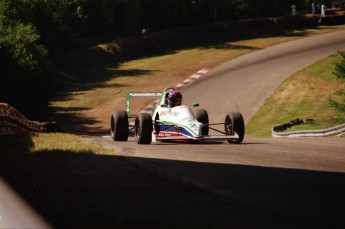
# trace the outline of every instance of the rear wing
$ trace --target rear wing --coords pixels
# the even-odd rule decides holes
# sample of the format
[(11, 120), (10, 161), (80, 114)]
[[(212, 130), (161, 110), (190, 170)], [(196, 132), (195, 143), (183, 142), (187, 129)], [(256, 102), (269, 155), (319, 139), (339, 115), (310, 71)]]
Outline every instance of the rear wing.
[(128, 117), (131, 117), (130, 108), (130, 101), (131, 97), (160, 97), (164, 94), (161, 92), (127, 92), (126, 95), (126, 110)]

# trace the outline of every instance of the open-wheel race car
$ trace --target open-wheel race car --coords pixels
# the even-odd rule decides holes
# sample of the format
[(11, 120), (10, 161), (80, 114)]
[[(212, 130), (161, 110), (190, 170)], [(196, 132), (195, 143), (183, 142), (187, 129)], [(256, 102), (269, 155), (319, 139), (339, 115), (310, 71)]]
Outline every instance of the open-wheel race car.
[[(225, 117), (224, 122), (214, 123), (209, 123), (208, 113), (205, 109), (195, 108), (200, 105), (197, 103), (193, 104), (193, 109), (185, 105), (178, 105), (173, 107), (168, 102), (168, 96), (174, 88), (167, 88), (161, 93), (127, 93), (127, 111), (123, 110), (112, 111), (111, 120), (111, 136), (114, 141), (127, 141), (129, 136), (129, 132), (134, 130), (134, 135), (138, 144), (149, 144), (156, 141), (173, 141), (178, 142), (212, 140), (226, 140), (230, 143), (240, 143), (244, 140), (245, 129), (243, 117), (240, 112), (229, 112)], [(152, 114), (145, 112), (141, 112), (136, 115), (130, 115), (130, 97), (135, 97), (138, 96), (160, 96), (159, 102), (153, 110)], [(216, 135), (209, 135), (210, 129), (219, 134)], [(223, 127), (223, 130), (216, 129), (217, 126)]]

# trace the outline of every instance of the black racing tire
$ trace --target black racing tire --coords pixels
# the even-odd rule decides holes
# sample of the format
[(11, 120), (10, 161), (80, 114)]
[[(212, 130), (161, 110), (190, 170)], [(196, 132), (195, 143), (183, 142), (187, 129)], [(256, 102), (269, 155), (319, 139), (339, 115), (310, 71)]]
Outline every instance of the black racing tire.
[(244, 138), (245, 133), (245, 129), (244, 120), (240, 112), (231, 112), (227, 114), (225, 120), (225, 133), (228, 135), (233, 135), (235, 131), (239, 136), (239, 138), (237, 139), (228, 139), (228, 142), (238, 144), (242, 142)]
[(209, 125), (208, 127), (209, 121), (208, 114), (206, 110), (204, 109), (196, 109), (195, 112), (195, 117), (197, 120), (199, 122), (203, 124), (207, 124), (202, 127), (202, 135), (208, 135), (209, 133)]
[(150, 114), (146, 113), (139, 113), (135, 120), (134, 134), (137, 140), (137, 143), (140, 144), (150, 144), (152, 141), (152, 133), (153, 129), (152, 118)]
[(120, 111), (115, 111), (112, 113), (111, 120), (111, 136), (114, 141), (126, 141), (128, 140), (129, 130), (129, 125), (127, 112), (122, 110), (118, 110)]

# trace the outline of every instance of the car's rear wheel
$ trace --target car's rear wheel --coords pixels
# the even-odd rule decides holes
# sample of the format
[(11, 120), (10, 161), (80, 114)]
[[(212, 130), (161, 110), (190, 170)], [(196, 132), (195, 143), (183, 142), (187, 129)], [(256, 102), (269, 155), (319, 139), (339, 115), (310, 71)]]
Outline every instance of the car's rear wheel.
[(228, 135), (234, 135), (235, 131), (238, 134), (239, 138), (237, 139), (228, 139), (228, 142), (231, 143), (236, 143), (238, 144), (242, 142), (244, 138), (245, 132), (245, 127), (243, 118), (240, 112), (231, 112), (227, 114), (225, 120), (225, 133)]
[(135, 120), (135, 122), (134, 133), (138, 144), (150, 144), (152, 141), (152, 132), (153, 128), (152, 119), (151, 115), (147, 113), (139, 113)]
[(202, 128), (202, 135), (208, 135), (209, 133), (209, 125), (208, 127), (209, 121), (208, 114), (206, 110), (202, 109), (196, 109), (195, 112), (195, 114), (197, 121), (205, 125)]
[(111, 135), (113, 140), (116, 141), (128, 141), (129, 129), (128, 117), (126, 111), (119, 110), (121, 111), (115, 111), (112, 113), (111, 120)]

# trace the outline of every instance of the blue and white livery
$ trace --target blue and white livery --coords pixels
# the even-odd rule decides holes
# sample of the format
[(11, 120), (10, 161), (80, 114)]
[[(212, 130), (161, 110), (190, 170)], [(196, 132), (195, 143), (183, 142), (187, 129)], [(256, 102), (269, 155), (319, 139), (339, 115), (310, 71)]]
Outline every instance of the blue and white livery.
[[(134, 130), (134, 135), (138, 144), (150, 144), (157, 141), (173, 141), (178, 142), (212, 140), (226, 140), (230, 143), (240, 143), (244, 140), (245, 129), (243, 117), (239, 112), (231, 112), (226, 115), (224, 121), (218, 123), (210, 124), (206, 110), (197, 108), (199, 104), (194, 104), (193, 109), (185, 105), (181, 105), (173, 107), (169, 107), (167, 101), (167, 94), (175, 88), (167, 88), (161, 93), (127, 93), (127, 111), (113, 111), (111, 118), (111, 135), (114, 141), (128, 141), (129, 131)], [(130, 115), (130, 98), (134, 96), (161, 96), (152, 113), (142, 112), (137, 115)], [(219, 135), (209, 135), (210, 130)], [(223, 131), (216, 128), (218, 126), (222, 127)], [(129, 122), (132, 118), (135, 122)]]

